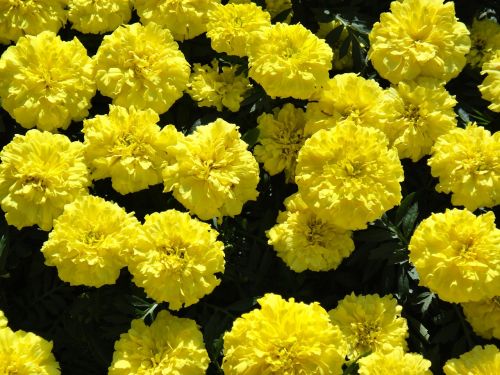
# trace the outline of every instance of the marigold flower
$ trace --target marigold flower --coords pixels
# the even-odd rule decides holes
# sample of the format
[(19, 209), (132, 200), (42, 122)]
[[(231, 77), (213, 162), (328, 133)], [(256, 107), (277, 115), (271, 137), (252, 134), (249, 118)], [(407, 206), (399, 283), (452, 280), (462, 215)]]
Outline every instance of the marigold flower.
[(500, 296), (495, 296), (493, 298), (476, 302), (470, 302), (462, 304), (464, 314), (467, 320), (471, 325), (475, 333), (480, 336), (487, 339), (500, 339)]
[(483, 347), (479, 345), (477, 345), (470, 351), (463, 354), (458, 358), (451, 359), (446, 362), (443, 368), (445, 375), (459, 375), (468, 374), (479, 375), (496, 374), (500, 373), (500, 350), (494, 345), (487, 345)]
[(336, 269), (344, 259), (350, 255), (354, 249), (354, 244), (352, 240), (352, 232), (339, 229), (329, 221), (318, 217), (303, 201), (299, 194), (295, 194), (285, 200), (286, 211), (278, 213), (277, 224), (267, 232), (269, 244), (273, 246), (280, 258), (295, 272), (301, 272), (306, 270), (319, 271), (325, 271)]
[(59, 278), (73, 285), (83, 285), (99, 287), (106, 284), (113, 284), (119, 276), (120, 269), (125, 266), (127, 255), (131, 252), (134, 245), (132, 239), (136, 237), (141, 228), (137, 219), (116, 204), (95, 196), (83, 196), (66, 205), (63, 212), (54, 222), (54, 227), (41, 250), (45, 257), (45, 265), (57, 267)]
[(330, 318), (333, 324), (339, 327), (345, 338), (349, 348), (347, 356), (350, 360), (354, 360), (360, 356), (369, 352), (389, 352), (398, 347), (407, 350), (406, 337), (408, 337), (408, 326), (405, 318), (401, 317), (402, 308), (392, 296), (388, 295), (381, 297), (377, 294), (365, 295), (361, 295), (357, 296), (353, 293), (344, 297), (338, 304), (336, 308), (329, 311)]
[(222, 367), (226, 375), (241, 374), (249, 375), (272, 374), (309, 374), (313, 375), (328, 374), (341, 374), (346, 350), (346, 344), (338, 328), (331, 324), (327, 313), (317, 302), (310, 304), (296, 302), (293, 297), (287, 301), (278, 295), (272, 294), (267, 294), (258, 300), (261, 307), (243, 315), (234, 321), (231, 331), (224, 333), (224, 357)]
[(471, 44), (471, 48), (469, 53), (467, 56), (467, 61), (473, 68), (481, 68), (483, 64), (493, 59), (500, 49), (500, 25), (495, 20), (489, 19), (478, 20), (474, 18), (470, 32)]
[(273, 109), (273, 114), (264, 113), (257, 118), (259, 134), (257, 144), (254, 148), (254, 154), (258, 162), (264, 163), (264, 169), (271, 175), (276, 175), (284, 170), (287, 182), (294, 182), (297, 157), (300, 149), (303, 145), (306, 139), (304, 132), (305, 122), (304, 110), (294, 107), (292, 104), (288, 103), (281, 108), (277, 107)]
[(150, 109), (138, 110), (133, 106), (128, 109), (111, 105), (109, 115), (99, 115), (92, 119), (85, 119), (83, 130), (85, 136), (85, 154), (88, 164), (92, 170), (92, 178), (97, 179), (111, 177), (113, 188), (121, 194), (126, 194), (145, 189), (162, 181), (161, 169), (164, 163), (172, 161), (165, 150), (169, 146), (175, 144), (181, 136), (173, 125), (167, 125), (161, 129), (157, 124), (159, 117), (157, 113)]
[(146, 24), (153, 22), (170, 30), (175, 40), (182, 41), (193, 38), (205, 32), (209, 20), (208, 15), (209, 11), (214, 9), (221, 2), (218, 0), (134, 0), (134, 4), (142, 24)]
[(131, 4), (130, 0), (117, 0), (113, 1), (103, 0), (68, 0), (69, 9), (68, 16), (69, 21), (73, 24), (72, 28), (81, 32), (97, 34), (112, 31), (122, 24), (127, 23), (131, 17)]
[(111, 35), (106, 35), (96, 54), (97, 71), (96, 76), (97, 87), (103, 95), (113, 98), (113, 104), (128, 107), (132, 105), (139, 109), (151, 108), (160, 114), (166, 112), (177, 99), (181, 97), (189, 79), (190, 67), (183, 54), (178, 48), (178, 44), (174, 41), (170, 32), (153, 23), (143, 26), (138, 23), (117, 28)]
[(247, 47), (253, 43), (256, 35), (271, 26), (270, 14), (254, 3), (247, 4), (235, 4), (219, 5), (213, 10), (209, 12), (209, 21), (207, 25), (207, 35), (211, 40), (211, 45), (214, 50), (218, 52), (224, 52), (229, 55), (242, 56), (247, 56)]
[(60, 375), (59, 365), (51, 351), (53, 346), (52, 342), (47, 341), (41, 337), (33, 333), (20, 330), (14, 332), (8, 327), (0, 329), (0, 373), (5, 374), (26, 374), (49, 375)]
[(95, 67), (93, 61), (87, 54), (85, 47), (75, 38), (71, 41), (63, 41), (52, 32), (47, 31), (35, 36), (28, 36), (20, 38), (17, 44), (8, 48), (0, 58), (0, 96), (3, 108), (22, 126), (29, 129), (35, 126), (43, 130), (53, 131), (59, 128), (66, 129), (72, 120), (77, 121), (81, 120), (88, 115), (88, 111), (91, 105), (90, 101), (96, 91), (94, 80)]
[(50, 0), (22, 1), (10, 0), (0, 2), (0, 44), (9, 44), (11, 40), (16, 43), (18, 39), (26, 35), (36, 35), (44, 31), (50, 31), (57, 33), (66, 22), (67, 13), (65, 9), (68, 0)]
[(306, 116), (307, 121), (306, 128), (306, 134), (312, 134), (320, 129), (328, 129), (346, 120), (350, 120), (359, 126), (370, 126), (385, 131), (385, 123), (394, 116), (393, 114), (394, 110), (390, 105), (392, 101), (388, 102), (383, 90), (375, 80), (361, 77), (354, 73), (347, 73), (337, 75), (333, 78), (327, 81), (323, 88), (318, 92), (317, 102), (308, 102)]
[(259, 194), (256, 189), (259, 179), (259, 169), (258, 164), (251, 152), (247, 150), (247, 144), (240, 139), (240, 134), (236, 126), (221, 119), (204, 126), (197, 127), (195, 132), (182, 139), (174, 146), (168, 147), (167, 152), (177, 160), (173, 165), (165, 166), (163, 173), (165, 192), (172, 191), (175, 198), (194, 214), (204, 221), (215, 217), (232, 216), (240, 214), (244, 203), (250, 200), (255, 200)]
[(72, 142), (64, 135), (41, 132), (37, 130), (30, 130), (24, 135), (16, 135), (13, 140), (0, 151), (0, 202), (8, 223), (19, 229), (28, 226), (37, 225), (43, 230), (48, 231), (52, 228), (53, 220), (61, 214), (65, 205), (81, 195), (86, 195), (90, 184), (89, 172), (84, 162), (83, 149), (83, 144), (79, 142)]
[[(339, 57), (333, 60), (333, 70), (351, 70), (353, 66), (352, 49), (352, 44), (348, 46), (347, 52), (344, 56), (340, 57), (340, 48), (345, 40), (349, 37), (349, 33), (345, 27), (344, 27), (337, 41), (333, 45), (333, 51), (334, 55)], [(341, 25), (340, 21), (334, 20), (330, 22), (319, 22), (319, 29), (316, 34), (320, 38), (325, 39), (331, 31), (335, 29)]]
[(143, 234), (139, 235), (134, 251), (129, 257), (128, 266), (136, 284), (145, 289), (147, 295), (159, 302), (168, 302), (170, 309), (177, 310), (184, 306), (195, 304), (199, 299), (213, 291), (220, 281), (214, 274), (224, 271), (224, 244), (217, 240), (218, 233), (207, 224), (190, 217), (189, 213), (184, 213), (174, 210), (169, 210), (164, 212), (146, 215), (143, 227)]
[(0, 329), (3, 328), (7, 327), (8, 321), (4, 314), (4, 312), (0, 310)]
[(370, 45), (368, 56), (379, 74), (394, 84), (404, 80), (410, 81), (419, 76), (433, 77), (444, 81), (448, 81), (457, 76), (467, 62), (465, 56), (469, 51), (471, 43), (467, 27), (462, 23), (458, 21), (455, 15), (454, 2), (447, 2), (443, 4), (443, 0), (405, 0), (391, 2), (391, 12), (381, 13), (380, 22), (375, 23), (369, 35)]
[(218, 61), (215, 58), (210, 65), (202, 65), (195, 62), (188, 86), (187, 92), (197, 103), (199, 107), (216, 107), (218, 111), (222, 111), (224, 106), (233, 112), (239, 111), (241, 102), (242, 102), (246, 93), (252, 86), (247, 77), (241, 74), (236, 74), (239, 65), (219, 67)]
[(359, 375), (382, 375), (393, 374), (416, 375), (432, 375), (432, 373), (429, 369), (431, 365), (430, 361), (426, 359), (421, 355), (416, 353), (405, 353), (401, 347), (397, 347), (390, 352), (386, 353), (376, 352), (359, 359)]
[(203, 340), (202, 334), (194, 320), (185, 318), (179, 318), (172, 315), (167, 310), (161, 310), (155, 320), (150, 326), (146, 326), (142, 319), (134, 319), (128, 332), (121, 334), (119, 340), (115, 342), (115, 351), (113, 355), (113, 360), (109, 368), (108, 375), (151, 374), (178, 374), (203, 375), (208, 367), (209, 359)]
[(442, 299), (449, 302), (458, 303), (483, 300), (500, 295), (500, 230), (495, 227), (495, 216), (492, 211), (482, 215), (476, 216), (468, 210), (449, 209), (444, 213), (435, 213), (420, 223), (416, 229), (410, 241), (409, 248), (409, 258), (416, 268), (420, 276), (420, 284), (427, 287)]
[(392, 145), (396, 147), (400, 158), (410, 158), (414, 163), (430, 153), (431, 149), (437, 138), (455, 128), (457, 124), (456, 115), (453, 109), (456, 103), (455, 97), (449, 94), (439, 80), (422, 77), (416, 81), (408, 82), (401, 82), (394, 88), (390, 89), (385, 93), (393, 99), (391, 106), (395, 114), (393, 119), (385, 125), (385, 132), (388, 136)]
[(272, 97), (291, 97), (299, 99), (308, 99), (320, 87), (326, 83), (329, 77), (328, 72), (331, 68), (333, 53), (331, 49), (325, 41), (317, 37), (310, 31), (300, 24), (291, 25), (278, 23), (266, 29), (260, 34), (249, 47), (249, 76), (262, 86), (268, 95)]
[(457, 128), (439, 137), (432, 149), (432, 156), (428, 161), (433, 177), (439, 177), (439, 182), (436, 187), (437, 192), (452, 193), (451, 201), (453, 205), (462, 205), (471, 211), (481, 207), (492, 207), (500, 203), (500, 132), (492, 134), (487, 130), (473, 123), (469, 123), (465, 129)]
[(329, 130), (320, 130), (307, 140), (299, 153), (296, 174), (296, 182), (304, 202), (320, 217), (330, 221), (344, 230), (366, 229), (367, 223), (380, 217), (384, 212), (397, 205), (402, 200), (400, 182), (404, 179), (402, 167), (395, 149), (388, 149), (388, 140), (382, 132), (374, 128), (357, 126), (351, 121), (346, 121)]
[(481, 85), (478, 86), (481, 93), (483, 99), (490, 101), (492, 103), (487, 107), (491, 110), (495, 112), (500, 112), (500, 52), (498, 52), (498, 55), (489, 61), (484, 64), (482, 68), (481, 74), (486, 76)]

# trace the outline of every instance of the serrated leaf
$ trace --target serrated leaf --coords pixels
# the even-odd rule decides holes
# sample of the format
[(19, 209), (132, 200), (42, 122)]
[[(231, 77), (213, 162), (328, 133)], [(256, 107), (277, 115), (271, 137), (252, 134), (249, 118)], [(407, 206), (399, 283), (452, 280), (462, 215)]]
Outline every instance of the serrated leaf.
[(279, 13), (273, 18), (272, 19), (273, 22), (284, 22), (292, 11), (292, 8), (288, 8)]
[(405, 236), (406, 237), (410, 237), (409, 236), (413, 230), (416, 220), (417, 220), (419, 211), (418, 210), (418, 202), (415, 202), (408, 210), (405, 215), (402, 219), (401, 221), (401, 225), (402, 231)]
[(395, 221), (395, 222), (397, 226), (401, 225), (401, 222), (403, 218), (414, 201), (416, 196), (416, 192), (413, 192), (409, 194), (403, 199), (396, 212)]
[(340, 25), (331, 30), (326, 36), (325, 39), (328, 44), (333, 47), (340, 37), (344, 28), (344, 26), (345, 25), (341, 24)]
[(417, 300), (416, 305), (421, 305), (420, 310), (422, 314), (425, 314), (428, 310), (435, 298), (435, 294), (429, 291), (430, 292), (424, 292), (417, 296)]
[(342, 43), (339, 49), (339, 58), (342, 58), (348, 54), (349, 48), (351, 44), (352, 38), (350, 33), (349, 35)]
[(460, 322), (455, 320), (449, 324), (441, 328), (432, 336), (431, 341), (433, 343), (445, 343), (449, 342), (454, 341), (458, 334), (461, 326)]
[(390, 240), (394, 238), (391, 232), (385, 228), (381, 228), (370, 226), (369, 228), (361, 231), (357, 231), (353, 234), (357, 240), (365, 242), (381, 242)]
[(369, 250), (368, 255), (369, 259), (386, 259), (390, 257), (396, 249), (398, 245), (398, 243), (394, 241), (390, 241), (392, 242), (387, 242), (383, 243), (379, 246), (373, 249)]

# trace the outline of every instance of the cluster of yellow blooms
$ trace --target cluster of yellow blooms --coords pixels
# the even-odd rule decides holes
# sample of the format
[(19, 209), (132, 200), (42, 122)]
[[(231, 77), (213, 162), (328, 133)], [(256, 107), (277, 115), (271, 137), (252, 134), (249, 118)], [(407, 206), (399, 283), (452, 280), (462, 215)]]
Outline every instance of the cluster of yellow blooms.
[[(18, 135), (0, 151), (0, 204), (8, 223), (19, 228), (36, 225), (50, 234), (42, 249), (46, 264), (57, 267), (59, 277), (72, 285), (100, 286), (115, 283), (122, 268), (127, 266), (135, 282), (151, 298), (175, 311), (196, 303), (219, 285), (225, 268), (224, 245), (211, 225), (203, 221), (239, 215), (246, 202), (258, 199), (259, 161), (271, 176), (283, 172), (287, 183), (296, 183), (298, 192), (287, 198), (274, 226), (265, 234), (279, 256), (295, 272), (335, 270), (354, 250), (352, 231), (361, 230), (401, 202), (404, 176), (401, 159), (408, 158), (415, 162), (427, 156), (432, 175), (440, 179), (435, 190), (451, 194), (452, 205), (466, 207), (433, 214), (418, 225), (409, 243), (409, 257), (419, 273), (420, 283), (446, 301), (463, 304), (464, 313), (478, 336), (500, 339), (500, 236), (492, 211), (476, 217), (471, 211), (500, 204), (500, 136), (470, 122), (464, 129), (457, 127), (454, 98), (444, 86), (468, 64), (486, 76), (479, 89), (492, 111), (500, 112), (500, 25), (490, 20), (475, 21), (470, 31), (455, 16), (454, 3), (441, 0), (393, 0), (390, 12), (383, 13), (370, 34), (369, 58), (377, 72), (392, 85), (385, 89), (376, 81), (349, 72), (330, 77), (330, 69), (350, 69), (351, 57), (335, 60), (336, 53), (322, 38), (339, 23), (322, 24), (317, 36), (300, 24), (271, 21), (277, 14), (292, 7), (290, 1), (266, 1), (266, 10), (249, 1), (192, 0), (52, 1), (0, 1), (0, 43), (14, 43), (0, 57), (0, 98), (2, 107), (28, 132)], [(317, 303), (307, 304), (269, 293), (258, 300), (261, 307), (239, 317), (224, 337), (223, 369), (226, 374), (342, 374), (342, 365), (358, 362), (360, 374), (429, 374), (430, 362), (419, 354), (407, 353), (408, 326), (394, 297), (352, 294), (341, 300), (329, 313)], [(163, 310), (149, 327), (138, 318), (116, 343), (110, 374), (152, 373), (203, 374), (210, 363), (201, 332), (193, 320), (176, 317)], [(219, 118), (184, 135), (173, 125), (158, 126), (161, 117), (185, 92), (200, 106), (237, 112), (252, 86), (250, 78), (271, 97), (307, 100), (301, 108), (288, 102), (257, 118), (258, 139), (252, 153), (242, 139), (238, 126)], [(0, 320), (0, 373), (59, 374), (58, 365), (50, 351), (52, 344), (31, 333), (9, 330), (1, 313)], [(92, 181), (110, 177), (114, 191), (127, 195), (161, 183), (189, 212), (171, 210), (147, 214), (143, 223), (115, 203), (88, 194)], [(248, 59), (248, 71), (215, 59), (208, 65), (190, 64), (177, 44), (205, 33), (215, 52)], [(445, 374), (460, 374), (477, 368), (478, 373), (500, 373), (500, 353), (491, 344), (446, 362)], [(64, 42), (56, 33), (68, 20), (80, 33), (109, 33), (91, 58), (77, 38)], [(112, 99), (108, 114), (87, 118), (96, 91)], [(71, 122), (83, 120), (83, 143), (55, 132), (67, 129)], [(128, 25), (134, 7), (141, 22)]]

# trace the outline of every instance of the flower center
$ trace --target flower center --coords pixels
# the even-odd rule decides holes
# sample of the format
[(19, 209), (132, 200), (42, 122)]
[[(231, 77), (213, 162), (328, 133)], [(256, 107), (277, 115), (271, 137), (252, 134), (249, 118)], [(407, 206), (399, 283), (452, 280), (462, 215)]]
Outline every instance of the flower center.
[(286, 370), (293, 370), (293, 366), (295, 357), (295, 352), (294, 348), (297, 340), (293, 337), (286, 339), (286, 341), (273, 344), (274, 346), (271, 352), (269, 360), (270, 368), (273, 372), (278, 371), (282, 373)]
[(90, 231), (86, 233), (83, 239), (83, 242), (88, 245), (94, 245), (100, 241), (101, 241), (104, 236), (103, 234), (98, 231), (90, 230)]
[(359, 352), (361, 354), (374, 349), (374, 343), (376, 342), (377, 336), (379, 329), (378, 323), (374, 322), (364, 322), (355, 324), (353, 329), (356, 338), (355, 341), (356, 342), (355, 347)]
[(305, 236), (308, 242), (314, 245), (324, 246), (323, 236), (324, 230), (324, 223), (316, 218), (313, 218), (308, 221), (307, 226), (307, 230)]
[(22, 185), (30, 185), (35, 188), (42, 190), (45, 190), (47, 187), (45, 180), (41, 177), (29, 175), (23, 177), (22, 181)]

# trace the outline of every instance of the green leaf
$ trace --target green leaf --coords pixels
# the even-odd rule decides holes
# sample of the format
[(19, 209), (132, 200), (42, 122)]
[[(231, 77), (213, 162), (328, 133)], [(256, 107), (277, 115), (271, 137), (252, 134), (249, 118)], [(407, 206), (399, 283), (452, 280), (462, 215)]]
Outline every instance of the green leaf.
[(418, 202), (415, 202), (408, 210), (404, 217), (403, 216), (401, 227), (402, 225), (402, 231), (404, 235), (404, 236), (408, 238), (412, 232), (418, 217)]
[(349, 51), (349, 47), (351, 44), (352, 38), (350, 33), (349, 35), (342, 43), (339, 49), (339, 58), (342, 58), (347, 55), (348, 51)]
[(288, 8), (278, 14), (273, 18), (272, 19), (273, 22), (284, 22), (292, 11), (292, 8)]
[(429, 291), (427, 291), (420, 294), (416, 297), (417, 301), (416, 302), (417, 305), (421, 305), (420, 308), (421, 313), (423, 314), (427, 313), (428, 310), (430, 306), (436, 297), (434, 293)]
[(447, 343), (455, 340), (459, 332), (461, 326), (460, 321), (454, 320), (449, 324), (441, 328), (432, 336), (431, 341), (433, 343)]
[(260, 132), (258, 128), (256, 127), (251, 129), (250, 129), (246, 132), (243, 134), (242, 139), (244, 141), (247, 143), (249, 148), (253, 147), (257, 142), (259, 135)]
[(344, 26), (345, 25), (341, 24), (340, 25), (336, 27), (332, 30), (326, 35), (325, 39), (328, 44), (333, 47), (340, 37), (344, 28)]
[(401, 222), (403, 218), (407, 213), (408, 210), (414, 201), (416, 197), (416, 192), (413, 192), (409, 194), (403, 199), (396, 212), (395, 222), (397, 226), (401, 225)]

